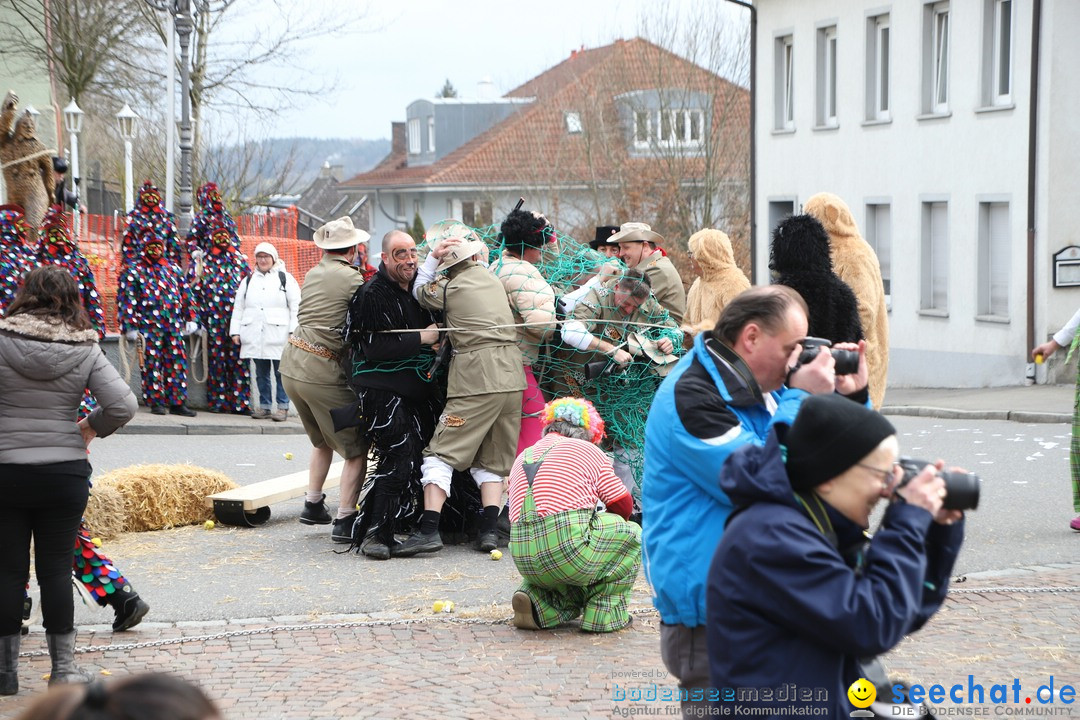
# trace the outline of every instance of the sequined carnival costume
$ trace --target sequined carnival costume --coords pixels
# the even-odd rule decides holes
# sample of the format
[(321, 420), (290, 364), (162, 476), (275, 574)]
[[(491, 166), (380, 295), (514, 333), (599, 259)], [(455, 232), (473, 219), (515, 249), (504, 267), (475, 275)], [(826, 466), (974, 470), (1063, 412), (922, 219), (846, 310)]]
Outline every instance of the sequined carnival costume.
[(21, 207), (14, 205), (1, 205), (0, 210), (0, 312), (4, 311), (13, 299), (23, 276), (32, 269), (36, 264), (33, 252), (26, 244), (27, 233), (29, 229)]
[(158, 238), (163, 242), (168, 260), (179, 268), (182, 264), (182, 247), (179, 238), (174, 214), (168, 211), (163, 207), (159, 190), (147, 179), (139, 191), (137, 204), (126, 216), (126, 227), (122, 242), (123, 264), (126, 267), (138, 261), (141, 247), (148, 234)]
[(186, 408), (187, 388), (186, 382), (187, 362), (183, 336), (197, 328), (196, 315), (191, 300), (191, 294), (180, 269), (166, 258), (163, 240), (150, 230), (142, 240), (142, 251), (138, 260), (128, 265), (120, 276), (118, 295), (118, 317), (121, 330), (129, 340), (138, 341), (140, 336), (146, 342), (141, 361), (143, 394), (146, 405), (156, 414), (170, 413), (188, 416), (194, 413)]
[(209, 253), (213, 247), (212, 234), (215, 227), (222, 226), (228, 230), (237, 247), (240, 246), (236, 223), (224, 206), (218, 186), (212, 182), (207, 182), (200, 187), (197, 193), (197, 201), (201, 211), (192, 218), (192, 223), (186, 239), (188, 253), (194, 257), (197, 250), (203, 253)]
[(212, 412), (246, 414), (250, 412), (250, 380), (249, 361), (240, 358), (240, 346), (233, 343), (229, 331), (237, 288), (251, 271), (245, 256), (239, 251), (234, 232), (223, 224), (210, 227), (212, 248), (189, 266), (188, 280), (199, 317), (199, 324), (206, 330), (208, 369), (206, 385), (208, 409)]

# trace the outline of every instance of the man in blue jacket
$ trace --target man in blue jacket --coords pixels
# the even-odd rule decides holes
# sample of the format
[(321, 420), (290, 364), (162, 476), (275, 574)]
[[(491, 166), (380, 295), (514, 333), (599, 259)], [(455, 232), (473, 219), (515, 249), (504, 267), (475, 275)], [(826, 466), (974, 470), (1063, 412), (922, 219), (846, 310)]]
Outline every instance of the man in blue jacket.
[(709, 669), (705, 635), (705, 589), (708, 567), (733, 505), (718, 483), (721, 467), (734, 450), (747, 445), (763, 445), (774, 422), (790, 422), (807, 395), (840, 392), (859, 402), (867, 402), (867, 374), (863, 344), (845, 346), (860, 352), (858, 373), (836, 376), (832, 357), (826, 350), (788, 375), (797, 358), (808, 327), (807, 306), (799, 294), (784, 286), (761, 286), (744, 291), (723, 310), (714, 331), (699, 334), (692, 349), (667, 376), (657, 392), (647, 420), (642, 491), (643, 527), (643, 565), (654, 594), (653, 602), (661, 616), (661, 655), (668, 670), (686, 692), (685, 714), (708, 704)]

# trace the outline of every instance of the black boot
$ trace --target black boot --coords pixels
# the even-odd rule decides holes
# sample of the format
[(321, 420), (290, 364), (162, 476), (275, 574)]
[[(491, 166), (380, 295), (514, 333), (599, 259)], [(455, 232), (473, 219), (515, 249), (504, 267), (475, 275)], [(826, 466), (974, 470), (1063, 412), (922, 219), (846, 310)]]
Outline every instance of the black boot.
[(170, 408), (169, 413), (175, 415), (186, 417), (196, 417), (197, 413), (189, 408), (184, 404), (177, 405), (174, 405)]
[(29, 595), (25, 595), (23, 603), (21, 635), (28, 635), (32, 610), (32, 599)]
[(90, 673), (75, 665), (74, 656), (76, 634), (74, 630), (68, 633), (60, 634), (46, 634), (47, 644), (52, 663), (50, 677), (48, 683), (51, 686), (56, 684), (87, 683), (93, 679)]
[(126, 631), (138, 625), (151, 608), (129, 585), (125, 585), (121, 590), (109, 597), (109, 604), (114, 608), (115, 618), (112, 627), (114, 632)]
[(0, 695), (15, 695), (18, 691), (18, 666), (21, 635), (17, 633), (9, 636), (0, 637)]

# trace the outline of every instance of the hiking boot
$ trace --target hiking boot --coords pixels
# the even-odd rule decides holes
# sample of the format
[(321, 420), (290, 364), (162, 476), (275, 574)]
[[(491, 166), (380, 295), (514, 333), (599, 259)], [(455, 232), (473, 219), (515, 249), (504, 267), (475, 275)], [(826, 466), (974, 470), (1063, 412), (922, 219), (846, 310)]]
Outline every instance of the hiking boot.
[(164, 406), (153, 406), (150, 412), (154, 415), (168, 415), (168, 409)]
[(287, 420), (288, 415), (288, 411), (285, 409), (278, 409), (271, 414), (271, 419), (276, 422), (283, 422)]
[(514, 626), (520, 629), (535, 630), (540, 630), (541, 628), (536, 616), (535, 610), (531, 599), (524, 591), (516, 591), (512, 596), (513, 622)]
[(258, 408), (251, 413), (251, 417), (256, 420), (267, 419), (271, 416), (270, 410), (266, 408)]
[(439, 531), (435, 529), (432, 533), (426, 534), (416, 531), (407, 539), (393, 550), (394, 557), (411, 557), (420, 554), (437, 552), (443, 548), (443, 544)]
[(306, 525), (322, 525), (331, 524), (333, 520), (329, 513), (325, 503), (325, 493), (318, 502), (309, 502), (305, 500), (303, 509), (299, 517), (299, 522)]
[[(120, 632), (128, 630), (139, 624), (151, 607), (136, 593), (131, 590), (130, 594), (115, 594), (110, 599), (115, 612), (115, 617), (112, 627), (114, 632)], [(125, 586), (125, 591), (130, 591), (130, 585)]]
[(498, 538), (496, 530), (491, 530), (480, 534), (477, 540), (476, 549), (482, 552), (490, 552), (498, 548)]
[(169, 410), (169, 414), (185, 417), (196, 417), (197, 413), (183, 404), (173, 405)]
[(338, 543), (352, 543), (353, 537), (353, 527), (358, 516), (357, 511), (343, 518), (333, 520), (331, 536), (332, 541)]

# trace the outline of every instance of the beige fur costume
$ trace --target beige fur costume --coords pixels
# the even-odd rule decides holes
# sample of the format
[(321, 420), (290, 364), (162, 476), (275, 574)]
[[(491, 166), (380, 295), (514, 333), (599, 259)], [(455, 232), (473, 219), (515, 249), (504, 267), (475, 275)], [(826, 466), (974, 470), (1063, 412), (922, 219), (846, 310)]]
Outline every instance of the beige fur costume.
[(40, 225), (55, 193), (55, 182), (50, 151), (36, 138), (34, 119), (26, 112), (15, 121), (18, 98), (13, 91), (9, 91), (0, 110), (0, 156), (7, 195), (6, 203), (19, 205), (24, 208), (26, 221), (36, 230)]
[(867, 345), (866, 351), (869, 370), (869, 390), (874, 409), (880, 409), (885, 393), (889, 354), (889, 334), (887, 309), (879, 262), (873, 248), (862, 238), (850, 209), (842, 199), (830, 193), (819, 193), (806, 200), (802, 211), (820, 220), (829, 235), (833, 270), (853, 290), (858, 302), (858, 310)]
[(687, 309), (683, 331), (689, 335), (695, 335), (701, 331), (713, 329), (722, 310), (732, 299), (751, 286), (750, 281), (735, 262), (731, 241), (723, 231), (707, 228), (694, 233), (688, 240), (688, 248), (702, 275), (695, 279), (687, 295)]

